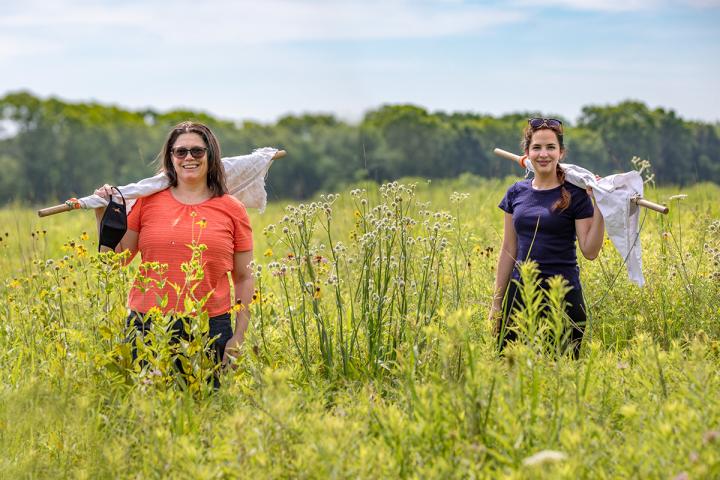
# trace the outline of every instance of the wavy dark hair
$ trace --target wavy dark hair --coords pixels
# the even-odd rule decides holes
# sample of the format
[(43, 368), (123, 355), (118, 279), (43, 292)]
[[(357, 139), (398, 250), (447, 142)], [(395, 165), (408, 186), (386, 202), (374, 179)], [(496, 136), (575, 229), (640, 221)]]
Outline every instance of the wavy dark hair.
[(206, 153), (208, 162), (207, 185), (211, 191), (213, 197), (222, 196), (228, 192), (225, 176), (225, 172), (221, 162), (221, 150), (217, 138), (211, 130), (204, 124), (189, 121), (185, 121), (178, 124), (170, 131), (164, 144), (157, 158), (157, 162), (159, 165), (159, 172), (167, 175), (171, 187), (176, 187), (178, 183), (177, 175), (172, 162), (172, 149), (178, 137), (183, 134), (188, 133), (194, 133), (199, 135), (203, 140), (207, 149)]
[[(551, 127), (544, 123), (540, 127), (534, 128), (528, 124), (524, 129), (521, 147), (527, 156), (529, 153), (529, 148), (532, 142), (532, 137), (535, 132), (544, 129), (552, 130), (556, 135), (561, 152), (565, 152), (562, 126), (555, 126)], [(565, 174), (558, 162), (556, 166), (556, 175), (561, 186), (560, 193), (560, 197), (552, 206), (553, 210), (562, 212), (570, 206), (571, 200), (571, 195), (565, 187)]]

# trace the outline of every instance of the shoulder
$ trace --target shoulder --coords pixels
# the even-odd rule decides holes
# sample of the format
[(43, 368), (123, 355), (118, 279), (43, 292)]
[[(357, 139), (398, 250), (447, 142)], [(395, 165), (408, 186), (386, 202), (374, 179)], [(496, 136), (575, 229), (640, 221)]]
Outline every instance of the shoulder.
[(133, 210), (139, 211), (143, 209), (148, 207), (152, 207), (157, 205), (164, 206), (168, 205), (171, 199), (169, 189), (165, 189), (147, 196), (137, 198), (135, 205), (133, 206)]
[(586, 190), (566, 181), (564, 184), (564, 188), (570, 193), (572, 200), (580, 200), (578, 201), (590, 200)]
[(581, 219), (593, 216), (594, 210), (592, 201), (586, 190), (576, 186), (568, 182), (563, 186), (567, 189), (571, 196), (570, 210), (572, 211), (576, 219)]
[(169, 188), (165, 189), (157, 192), (142, 198), (142, 201), (147, 204), (156, 203), (164, 203), (172, 200)]
[(507, 191), (506, 196), (511, 197), (516, 197), (521, 196), (527, 193), (532, 191), (531, 182), (533, 181), (530, 179), (525, 179), (515, 183), (509, 187)]
[(245, 205), (239, 200), (233, 196), (229, 194), (225, 194), (215, 198), (216, 203), (217, 202), (230, 213), (235, 214), (248, 214)]
[(573, 195), (575, 195), (579, 193), (586, 193), (586, 190), (575, 185), (567, 181), (565, 181), (563, 186)]
[(244, 204), (239, 200), (235, 197), (231, 195), (226, 193), (219, 197), (218, 197), (221, 202), (225, 202), (228, 206), (231, 206), (235, 208), (240, 208), (244, 210), (245, 208)]
[(498, 207), (506, 212), (511, 214), (514, 213), (515, 205), (522, 201), (523, 196), (530, 184), (528, 180), (522, 180), (511, 185), (506, 192)]
[(508, 188), (507, 192), (512, 194), (516, 194), (525, 191), (529, 189), (531, 185), (531, 179), (525, 179), (515, 183)]

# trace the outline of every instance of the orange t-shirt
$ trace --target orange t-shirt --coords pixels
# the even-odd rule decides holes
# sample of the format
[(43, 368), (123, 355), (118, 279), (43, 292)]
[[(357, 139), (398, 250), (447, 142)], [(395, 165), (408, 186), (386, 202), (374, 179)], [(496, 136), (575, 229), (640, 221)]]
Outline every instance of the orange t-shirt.
[[(137, 278), (130, 292), (128, 302), (130, 309), (144, 314), (153, 306), (159, 307), (160, 299), (167, 295), (168, 302), (163, 312), (184, 311), (184, 298), (189, 292), (190, 285), (186, 286), (186, 274), (181, 270), (182, 263), (191, 261), (192, 251), (188, 246), (194, 242), (208, 246), (200, 258), (205, 273), (192, 295), (199, 299), (212, 292), (205, 305), (205, 309), (211, 317), (227, 312), (231, 306), (229, 273), (234, 267), (234, 253), (253, 250), (252, 233), (246, 209), (242, 203), (230, 195), (214, 197), (196, 205), (181, 204), (167, 189), (150, 196), (138, 199), (128, 217), (128, 228), (139, 233), (138, 248), (143, 262), (157, 262), (167, 265), (167, 271), (162, 274), (144, 269), (145, 276), (156, 280), (165, 279), (167, 283), (161, 288), (152, 281), (145, 288)], [(182, 288), (179, 299), (171, 283)]]

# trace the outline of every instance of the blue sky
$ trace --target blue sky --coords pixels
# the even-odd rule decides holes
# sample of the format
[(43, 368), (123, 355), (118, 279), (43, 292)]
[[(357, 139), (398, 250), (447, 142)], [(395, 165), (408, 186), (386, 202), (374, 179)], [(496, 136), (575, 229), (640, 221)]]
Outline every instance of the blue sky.
[(285, 114), (332, 113), (354, 122), (366, 111), (386, 103), (412, 103), (436, 111), (465, 111), (498, 115), (520, 111), (540, 111), (576, 120), (583, 106), (613, 104), (628, 98), (676, 111), (682, 118), (720, 122), (720, 0), (513, 0), (507, 1), (313, 0), (117, 1), (109, 0), (0, 0), (0, 95), (23, 88), (43, 97), (53, 95), (69, 101), (95, 101), (135, 109), (150, 107), (161, 111), (181, 107), (205, 111), (226, 119), (271, 122)]

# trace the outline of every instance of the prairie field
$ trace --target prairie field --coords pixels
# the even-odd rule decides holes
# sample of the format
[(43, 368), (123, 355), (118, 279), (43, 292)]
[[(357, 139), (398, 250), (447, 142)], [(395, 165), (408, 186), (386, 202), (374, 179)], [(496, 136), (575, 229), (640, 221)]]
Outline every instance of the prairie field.
[[(97, 253), (94, 214), (82, 210), (39, 219), (32, 208), (15, 205), (0, 209), (0, 477), (11, 478), (720, 478), (720, 187), (709, 183), (680, 188), (647, 188), (645, 198), (671, 206), (668, 216), (642, 210), (640, 217), (645, 287), (630, 283), (620, 256), (608, 240), (596, 261), (579, 260), (589, 319), (579, 360), (552, 345), (553, 332), (563, 320), (557, 315), (528, 312), (518, 324), (520, 340), (499, 355), (487, 316), (502, 233), (502, 213), (496, 206), (513, 179), (492, 180), (466, 175), (450, 181), (407, 179), (383, 185), (361, 184), (302, 203), (271, 202), (265, 212), (250, 211), (255, 241), (255, 292), (244, 350), (234, 369), (215, 373), (203, 352), (208, 320), (201, 313), (188, 327), (193, 339), (172, 347), (159, 314), (148, 343), (138, 342), (135, 361), (128, 339), (126, 299), (132, 280), (143, 267), (138, 258), (124, 266), (122, 255)], [(198, 253), (187, 274), (197, 276), (203, 249), (190, 245)], [(222, 386), (215, 391), (207, 378), (219, 374)], [(548, 296), (562, 303), (560, 286)], [(184, 308), (201, 310), (202, 298)], [(183, 363), (186, 375), (176, 372), (177, 359)]]

